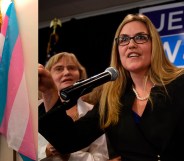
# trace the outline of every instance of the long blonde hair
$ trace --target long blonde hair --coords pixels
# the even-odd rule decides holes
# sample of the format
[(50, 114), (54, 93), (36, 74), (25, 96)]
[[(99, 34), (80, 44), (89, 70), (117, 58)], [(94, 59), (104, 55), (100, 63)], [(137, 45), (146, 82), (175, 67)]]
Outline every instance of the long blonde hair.
[[(150, 19), (146, 16), (142, 14), (138, 14), (134, 15), (132, 14), (128, 14), (124, 19), (119, 26), (115, 34), (115, 38), (118, 37), (124, 25), (132, 21), (138, 21), (144, 23), (147, 28), (151, 38), (152, 46), (151, 63), (150, 68), (148, 72), (148, 76), (154, 84), (158, 85), (159, 86), (163, 86), (169, 83), (183, 73), (184, 73), (184, 69), (175, 67), (167, 58), (164, 52), (163, 46), (159, 35), (155, 27), (152, 23)], [(116, 124), (119, 120), (119, 116), (120, 108), (123, 102), (121, 101), (120, 103), (120, 97), (124, 94), (126, 85), (128, 80), (131, 79), (130, 76), (129, 72), (124, 69), (121, 63), (117, 45), (115, 41), (114, 40), (111, 55), (111, 61), (110, 66), (111, 66), (117, 69), (119, 73), (119, 76), (115, 81), (104, 84), (100, 101), (100, 107), (99, 111), (100, 115), (100, 122), (101, 128), (105, 128), (112, 124)]]

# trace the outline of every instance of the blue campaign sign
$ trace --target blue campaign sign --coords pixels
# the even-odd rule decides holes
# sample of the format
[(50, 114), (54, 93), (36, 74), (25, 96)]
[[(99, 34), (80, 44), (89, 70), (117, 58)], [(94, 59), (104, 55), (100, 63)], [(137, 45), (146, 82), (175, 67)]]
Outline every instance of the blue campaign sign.
[(177, 66), (184, 67), (184, 34), (180, 34), (176, 35), (171, 35), (162, 37), (161, 40), (162, 40), (165, 52), (167, 55), (169, 59), (173, 64)]
[(170, 61), (177, 66), (181, 66), (184, 67), (184, 2), (179, 2), (181, 3), (175, 3), (166, 5), (154, 6), (156, 7), (141, 8), (139, 12), (144, 14), (148, 16), (151, 20), (157, 29), (161, 37), (163, 43), (164, 49)]

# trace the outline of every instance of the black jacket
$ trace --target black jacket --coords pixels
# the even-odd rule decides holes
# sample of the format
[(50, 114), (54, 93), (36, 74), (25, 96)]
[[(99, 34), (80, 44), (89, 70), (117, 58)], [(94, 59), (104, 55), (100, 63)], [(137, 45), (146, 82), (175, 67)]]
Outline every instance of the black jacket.
[[(56, 149), (62, 153), (69, 153), (78, 150), (87, 146), (105, 132), (114, 151), (121, 156), (123, 161), (155, 161), (159, 160), (164, 161), (180, 161), (183, 156), (184, 134), (184, 74), (166, 86), (168, 93), (166, 95), (164, 88), (156, 86), (151, 90), (151, 97), (153, 101), (153, 107), (149, 100), (139, 123), (135, 123), (131, 109), (135, 98), (135, 95), (131, 88), (131, 83), (127, 87), (125, 94), (122, 96), (123, 104), (121, 110), (118, 124), (109, 127), (104, 131), (100, 129), (99, 122), (98, 105), (95, 106), (92, 111), (88, 112), (84, 117), (75, 122), (73, 122), (71, 118), (67, 116), (65, 111), (59, 100), (53, 108), (47, 113), (43, 112), (39, 112), (39, 131)], [(40, 107), (41, 110), (44, 107)]]

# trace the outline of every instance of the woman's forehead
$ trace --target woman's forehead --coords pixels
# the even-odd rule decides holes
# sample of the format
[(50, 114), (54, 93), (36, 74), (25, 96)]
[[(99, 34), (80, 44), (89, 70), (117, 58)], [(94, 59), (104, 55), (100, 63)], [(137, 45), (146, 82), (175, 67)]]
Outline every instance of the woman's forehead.
[(130, 32), (128, 33), (132, 32), (130, 33), (143, 32), (147, 32), (147, 28), (145, 24), (143, 22), (137, 21), (132, 21), (127, 23), (122, 27), (121, 32), (128, 32), (126, 33)]
[(63, 57), (59, 59), (58, 62), (66, 64), (76, 64), (74, 60), (74, 59), (71, 58), (73, 57)]

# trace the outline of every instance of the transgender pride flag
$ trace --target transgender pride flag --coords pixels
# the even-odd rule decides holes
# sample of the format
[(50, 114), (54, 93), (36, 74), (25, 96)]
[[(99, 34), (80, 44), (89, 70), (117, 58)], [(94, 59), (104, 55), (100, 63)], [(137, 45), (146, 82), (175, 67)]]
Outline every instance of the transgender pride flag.
[[(36, 160), (36, 154), (33, 135), (32, 126), (32, 122), (30, 113), (30, 109), (27, 89), (26, 86), (25, 73), (23, 55), (21, 43), (21, 38), (20, 38), (16, 14), (13, 2), (9, 4), (6, 13), (4, 17), (3, 24), (1, 30), (0, 42), (2, 46), (0, 49), (0, 109), (0, 133), (4, 135), (7, 140), (8, 146), (18, 152), (21, 156), (24, 161)], [(4, 46), (2, 44), (4, 40)]]

